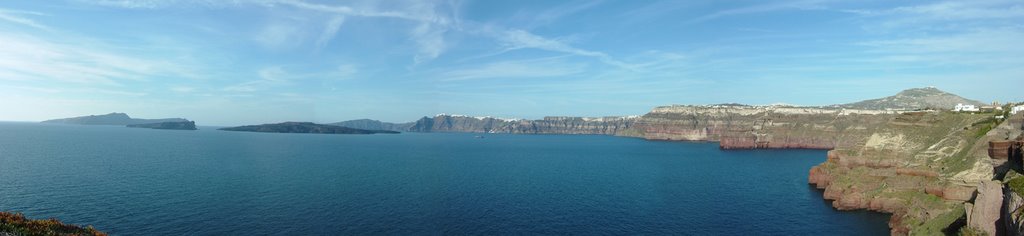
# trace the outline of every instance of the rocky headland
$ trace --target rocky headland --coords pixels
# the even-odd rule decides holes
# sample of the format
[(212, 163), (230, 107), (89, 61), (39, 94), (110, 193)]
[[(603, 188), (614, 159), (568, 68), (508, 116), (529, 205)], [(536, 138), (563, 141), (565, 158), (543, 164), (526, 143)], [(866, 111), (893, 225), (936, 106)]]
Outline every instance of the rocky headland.
[(137, 124), (133, 124), (127, 125), (127, 127), (134, 128), (146, 128), (155, 129), (178, 130), (197, 130), (196, 126), (194, 121), (184, 121), (180, 122), (163, 122), (157, 123)]
[(284, 123), (252, 125), (224, 128), (218, 130), (233, 131), (258, 132), (279, 133), (306, 133), (329, 134), (375, 134), (379, 133), (390, 134), (395, 134), (400, 132), (381, 130), (367, 130), (331, 125), (317, 124), (309, 122), (284, 122)]

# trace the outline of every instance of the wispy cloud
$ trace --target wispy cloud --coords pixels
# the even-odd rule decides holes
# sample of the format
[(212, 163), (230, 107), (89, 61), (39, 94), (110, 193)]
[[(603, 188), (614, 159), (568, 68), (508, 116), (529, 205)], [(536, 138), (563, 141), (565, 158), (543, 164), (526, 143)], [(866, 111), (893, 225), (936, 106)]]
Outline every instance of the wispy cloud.
[(753, 14), (762, 13), (785, 10), (818, 10), (825, 9), (826, 0), (803, 0), (799, 1), (791, 1), (777, 2), (743, 7), (724, 10), (701, 16), (688, 21), (688, 23), (698, 23), (713, 20), (720, 18), (733, 16)]
[(1020, 26), (1019, 22), (1024, 19), (1024, 4), (1019, 1), (993, 0), (980, 0), (976, 1), (949, 1), (935, 2), (919, 5), (899, 6), (887, 8), (848, 9), (840, 10), (858, 15), (866, 22), (864, 28), (870, 31), (891, 32), (915, 32), (965, 30), (973, 30), (980, 27), (1007, 26)]
[(442, 73), (438, 77), (442, 81), (456, 81), (486, 79), (509, 78), (529, 78), (558, 77), (569, 76), (579, 74), (585, 72), (586, 65), (575, 63), (568, 63), (557, 57), (555, 58), (547, 58), (528, 60), (524, 60), (502, 61), (471, 66), (467, 68), (455, 69)]
[[(604, 52), (577, 48), (562, 40), (546, 38), (521, 29), (515, 29), (496, 26), (490, 24), (460, 23), (464, 20), (456, 18), (456, 3), (431, 1), (407, 1), (400, 4), (387, 4), (392, 7), (384, 10), (372, 6), (338, 5), (313, 3), (299, 0), (268, 0), (248, 2), (267, 7), (289, 7), (302, 10), (331, 14), (332, 17), (315, 42), (317, 48), (323, 47), (331, 40), (348, 17), (392, 18), (413, 21), (416, 25), (409, 30), (409, 39), (415, 43), (417, 49), (413, 57), (414, 63), (418, 64), (436, 59), (449, 49), (455, 46), (446, 39), (446, 34), (455, 31), (467, 33), (480, 33), (499, 42), (504, 52), (522, 49), (537, 49), (594, 58), (606, 64), (628, 69), (633, 66), (628, 63), (618, 60)], [(295, 27), (285, 24), (270, 24), (256, 36), (257, 42), (272, 48), (288, 47), (302, 41), (299, 37), (302, 33)], [(183, 3), (179, 1), (170, 1), (148, 0), (146, 1), (107, 1), (105, 5), (134, 8), (151, 8), (170, 7), (175, 5), (166, 2)], [(551, 20), (595, 6), (599, 1), (555, 9), (541, 14), (541, 21)], [(206, 1), (184, 1), (202, 6), (214, 4)], [(236, 5), (244, 1), (227, 2)]]
[(302, 41), (302, 36), (300, 28), (296, 27), (292, 24), (283, 22), (275, 22), (264, 27), (259, 33), (255, 35), (254, 40), (265, 47), (271, 49), (289, 49), (294, 48), (300, 45)]
[(187, 72), (181, 71), (181, 67), (172, 65), (182, 63), (149, 60), (144, 58), (135, 57), (104, 49), (104, 46), (94, 44), (82, 45), (87, 39), (76, 40), (75, 44), (57, 42), (42, 38), (24, 35), (0, 33), (0, 41), (4, 42), (0, 47), (0, 73), (10, 75), (7, 79), (12, 79), (42, 81), (58, 81), (102, 85), (120, 85), (122, 81), (143, 80), (152, 75), (186, 75)]
[(358, 66), (350, 64), (342, 64), (331, 70), (323, 71), (303, 72), (296, 69), (288, 69), (283, 66), (270, 66), (262, 68), (255, 72), (257, 79), (231, 85), (225, 87), (221, 90), (232, 92), (255, 92), (269, 90), (273, 88), (280, 90), (300, 82), (340, 80), (349, 79), (358, 73)]
[(172, 7), (218, 7), (228, 5), (237, 5), (245, 3), (250, 3), (265, 2), (267, 1), (255, 0), (79, 0), (92, 4), (115, 7), (137, 9), (154, 9)]
[(891, 15), (907, 17), (917, 17), (948, 21), (953, 20), (1017, 18), (1024, 17), (1024, 4), (1018, 1), (990, 1), (980, 0), (978, 1), (947, 1), (921, 5), (907, 6), (901, 6), (888, 9), (861, 9), (847, 10), (847, 12), (868, 16), (876, 16)]
[(323, 31), (320, 36), (316, 42), (316, 48), (318, 49), (322, 48), (328, 44), (335, 36), (345, 21), (345, 16), (334, 16), (326, 25)]
[(272, 66), (258, 70), (256, 73), (259, 79), (248, 81), (226, 87), (222, 90), (233, 92), (253, 92), (267, 89), (271, 87), (288, 84), (293, 77), (280, 66)]
[(417, 1), (405, 2), (399, 5), (405, 7), (389, 10), (380, 10), (368, 7), (364, 7), (359, 9), (348, 6), (316, 4), (295, 0), (283, 0), (275, 3), (302, 9), (355, 17), (375, 17), (403, 19), (417, 22), (417, 26), (410, 30), (410, 38), (417, 46), (418, 50), (413, 59), (416, 64), (435, 59), (443, 53), (447, 47), (444, 35), (449, 29), (453, 28), (452, 21), (449, 15), (438, 12), (438, 5), (430, 1)]
[(46, 15), (41, 13), (28, 11), (23, 11), (4, 9), (0, 8), (0, 20), (6, 21), (23, 25), (38, 29), (49, 31), (53, 30), (50, 27), (37, 22), (36, 21), (22, 16), (23, 15), (34, 15), (39, 16)]
[(587, 50), (574, 47), (564, 42), (539, 36), (523, 30), (510, 29), (512, 30), (503, 30), (492, 35), (504, 45), (504, 51), (509, 51), (523, 49), (538, 49), (557, 52), (567, 53), (575, 55), (595, 58), (604, 63), (622, 68), (629, 69), (634, 68), (630, 64), (620, 61), (603, 52)]
[(586, 0), (584, 1), (577, 1), (567, 2), (557, 6), (548, 9), (525, 11), (521, 11), (511, 18), (514, 20), (520, 20), (527, 21), (525, 28), (532, 28), (540, 26), (547, 25), (567, 16), (569, 16), (591, 9), (604, 3), (606, 1), (600, 0)]

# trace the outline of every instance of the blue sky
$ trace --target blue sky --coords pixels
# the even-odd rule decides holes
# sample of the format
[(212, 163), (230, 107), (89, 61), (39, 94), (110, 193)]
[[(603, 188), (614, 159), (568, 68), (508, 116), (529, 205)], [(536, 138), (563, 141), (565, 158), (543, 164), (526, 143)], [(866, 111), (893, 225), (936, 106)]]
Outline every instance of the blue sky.
[(548, 115), (594, 116), (643, 114), (657, 105), (721, 103), (827, 105), (887, 96), (906, 88), (932, 86), (978, 100), (1024, 101), (1024, 1), (1007, 1), (456, 1), (179, 0), (110, 1), (2, 1), (0, 10), (0, 120), (34, 121), (71, 116), (120, 112), (143, 118), (182, 117), (196, 120), (201, 125), (229, 125), (291, 121), (332, 122), (366, 117), (399, 123), (438, 113), (525, 118), (538, 118)]

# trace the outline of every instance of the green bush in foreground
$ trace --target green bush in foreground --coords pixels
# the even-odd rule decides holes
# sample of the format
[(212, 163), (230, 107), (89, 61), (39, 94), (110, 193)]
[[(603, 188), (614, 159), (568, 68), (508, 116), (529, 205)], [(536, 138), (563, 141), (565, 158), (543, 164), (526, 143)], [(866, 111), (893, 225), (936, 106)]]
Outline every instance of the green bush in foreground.
[(0, 232), (12, 233), (16, 235), (40, 235), (44, 236), (59, 235), (79, 235), (106, 236), (107, 234), (96, 230), (91, 227), (81, 227), (74, 225), (65, 224), (55, 219), (37, 220), (26, 219), (22, 213), (16, 213), (0, 212)]

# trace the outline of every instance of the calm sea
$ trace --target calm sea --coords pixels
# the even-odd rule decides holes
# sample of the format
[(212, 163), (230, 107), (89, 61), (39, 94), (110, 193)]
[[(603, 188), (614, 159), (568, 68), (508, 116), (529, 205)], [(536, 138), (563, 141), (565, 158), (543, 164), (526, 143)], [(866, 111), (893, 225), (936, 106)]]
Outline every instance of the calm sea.
[(197, 131), (148, 130), (110, 126), (84, 126), (23, 123), (0, 123), (0, 211), (17, 211), (36, 218), (55, 217), (70, 223), (87, 224), (116, 235), (325, 235), (494, 234), (617, 235), (887, 235), (886, 214), (836, 211), (805, 181), (810, 167), (825, 160), (825, 151), (792, 150), (720, 151), (714, 143), (659, 142), (632, 138), (579, 135), (488, 135), (480, 140), (475, 134), (443, 133), (407, 133), (396, 135), (336, 135), (256, 133), (217, 131), (210, 128)]

